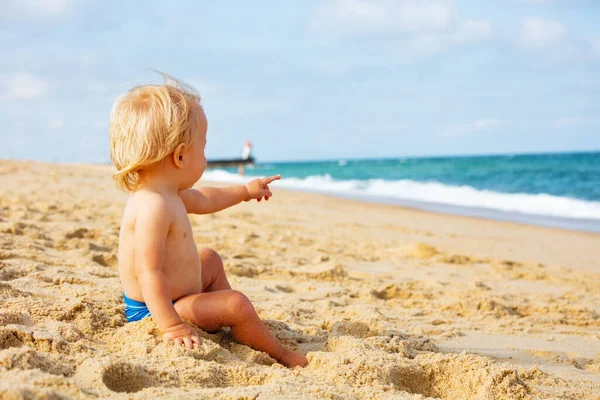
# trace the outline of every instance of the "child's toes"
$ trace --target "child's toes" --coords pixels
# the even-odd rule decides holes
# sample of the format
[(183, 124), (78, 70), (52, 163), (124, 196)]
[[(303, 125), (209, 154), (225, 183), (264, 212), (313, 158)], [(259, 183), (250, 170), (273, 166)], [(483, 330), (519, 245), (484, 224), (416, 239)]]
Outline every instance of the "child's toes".
[(302, 367), (307, 366), (308, 362), (307, 358), (301, 352), (297, 351), (291, 351), (287, 350), (281, 360), (282, 364), (283, 364), (290, 368), (294, 368), (299, 366)]

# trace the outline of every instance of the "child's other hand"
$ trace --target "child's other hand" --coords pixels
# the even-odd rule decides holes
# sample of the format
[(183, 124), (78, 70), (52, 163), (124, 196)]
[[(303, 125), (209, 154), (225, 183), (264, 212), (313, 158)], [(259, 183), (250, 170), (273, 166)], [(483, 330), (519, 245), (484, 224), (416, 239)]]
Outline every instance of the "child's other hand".
[(166, 340), (173, 341), (176, 346), (181, 346), (183, 345), (189, 349), (193, 349), (194, 342), (196, 345), (200, 345), (200, 338), (194, 329), (190, 326), (185, 323), (182, 323), (167, 329), (163, 334), (163, 339)]
[(246, 188), (248, 192), (249, 196), (244, 201), (249, 201), (255, 198), (259, 203), (263, 197), (267, 200), (272, 196), (272, 193), (267, 185), (276, 180), (282, 179), (280, 175), (277, 175), (269, 177), (260, 179), (256, 179), (246, 184)]

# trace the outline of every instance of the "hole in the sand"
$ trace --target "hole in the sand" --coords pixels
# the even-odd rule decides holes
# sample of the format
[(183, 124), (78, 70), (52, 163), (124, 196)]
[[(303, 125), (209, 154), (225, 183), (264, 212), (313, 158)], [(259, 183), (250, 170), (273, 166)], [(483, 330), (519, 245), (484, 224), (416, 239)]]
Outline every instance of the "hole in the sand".
[(3, 326), (11, 324), (20, 325), (31, 325), (32, 323), (31, 319), (27, 315), (22, 313), (16, 312), (6, 311), (8, 312), (0, 312), (0, 326)]
[(145, 370), (142, 366), (125, 363), (118, 363), (110, 366), (104, 371), (102, 378), (104, 384), (111, 390), (115, 392), (121, 392), (130, 393), (137, 392), (145, 388), (153, 386), (153, 379)]
[(28, 293), (15, 288), (9, 284), (8, 283), (0, 282), (0, 298), (7, 298), (26, 297), (31, 295)]
[(23, 344), (23, 342), (16, 333), (8, 329), (2, 328), (0, 331), (0, 349), (8, 349), (12, 347), (21, 347)]

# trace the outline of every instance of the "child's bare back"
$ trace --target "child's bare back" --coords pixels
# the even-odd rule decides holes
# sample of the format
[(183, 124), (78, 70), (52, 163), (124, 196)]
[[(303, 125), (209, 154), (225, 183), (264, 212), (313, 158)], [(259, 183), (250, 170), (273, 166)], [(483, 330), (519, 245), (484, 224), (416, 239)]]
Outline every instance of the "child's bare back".
[[(142, 301), (143, 297), (137, 275), (135, 258), (136, 244), (158, 242), (160, 238), (147, 238), (143, 236), (153, 236), (157, 234), (149, 229), (144, 229), (144, 225), (155, 224), (169, 226), (163, 245), (149, 251), (164, 260), (162, 264), (170, 266), (162, 272), (168, 284), (170, 298), (175, 300), (192, 293), (200, 293), (202, 289), (201, 281), (202, 273), (199, 254), (194, 240), (190, 222), (184, 204), (179, 196), (166, 196), (145, 190), (141, 190), (132, 194), (127, 203), (124, 213), (121, 228), (119, 244), (119, 269), (123, 291), (132, 299)], [(145, 251), (138, 246), (136, 251)]]
[(307, 364), (306, 358), (302, 353), (285, 348), (270, 332), (260, 320), (250, 300), (242, 293), (232, 289), (227, 279), (220, 256), (211, 249), (197, 250), (188, 214), (207, 214), (217, 212), (245, 201), (269, 199), (272, 195), (268, 185), (280, 176), (254, 180), (245, 185), (221, 188), (192, 188), (202, 175), (206, 166), (204, 151), (206, 143), (207, 121), (197, 95), (188, 88), (178, 85), (165, 84), (136, 87), (116, 102), (111, 115), (111, 158), (117, 170), (115, 178), (122, 188), (131, 193), (124, 212), (121, 228), (119, 247), (119, 269), (127, 319), (131, 322), (150, 316), (154, 318), (165, 339), (190, 348), (201, 341), (195, 330), (183, 320), (190, 321), (202, 329), (210, 332), (228, 326), (237, 341), (260, 351), (264, 351), (283, 364), (290, 367)]

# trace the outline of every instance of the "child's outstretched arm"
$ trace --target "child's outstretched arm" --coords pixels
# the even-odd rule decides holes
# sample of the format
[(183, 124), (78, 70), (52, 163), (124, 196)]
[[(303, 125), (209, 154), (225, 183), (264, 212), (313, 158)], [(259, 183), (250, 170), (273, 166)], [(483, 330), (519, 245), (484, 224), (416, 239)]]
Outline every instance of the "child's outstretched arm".
[(275, 180), (279, 180), (281, 176), (278, 175), (254, 180), (245, 185), (220, 188), (210, 187), (202, 187), (198, 189), (189, 189), (178, 192), (184, 203), (188, 213), (197, 214), (207, 214), (214, 213), (238, 204), (244, 201), (249, 201), (253, 199), (260, 201), (264, 198), (268, 200), (272, 195), (268, 185)]
[(174, 341), (177, 346), (183, 344), (189, 348), (193, 348), (193, 343), (199, 344), (200, 340), (197, 334), (189, 325), (185, 324), (175, 309), (172, 303), (167, 282), (163, 274), (163, 268), (165, 257), (166, 239), (171, 223), (168, 207), (163, 199), (149, 199), (147, 212), (137, 214), (135, 226), (135, 270), (144, 300), (165, 339)]

